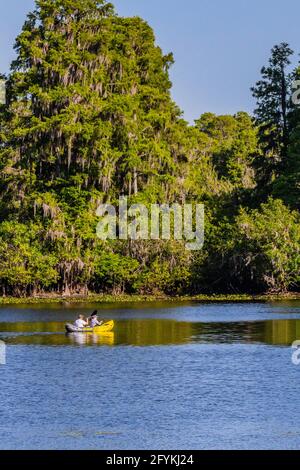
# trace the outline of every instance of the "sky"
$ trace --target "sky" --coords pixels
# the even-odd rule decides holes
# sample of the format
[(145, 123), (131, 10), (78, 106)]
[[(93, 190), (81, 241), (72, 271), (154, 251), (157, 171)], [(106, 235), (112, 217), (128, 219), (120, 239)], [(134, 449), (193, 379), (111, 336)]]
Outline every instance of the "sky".
[[(255, 105), (249, 88), (259, 79), (261, 67), (267, 63), (272, 46), (281, 42), (288, 42), (296, 52), (294, 59), (296, 65), (300, 51), (299, 30), (300, 4), (299, 0), (228, 0), (112, 0), (120, 16), (140, 16), (148, 21), (155, 31), (157, 43), (165, 53), (173, 52), (175, 59), (171, 72), (173, 98), (182, 110), (186, 119), (191, 122), (205, 112), (212, 112), (218, 114), (232, 114), (242, 110), (252, 112)], [(0, 0), (1, 7), (0, 28), (0, 72), (7, 73), (14, 54), (13, 43), (24, 22), (26, 14), (33, 9), (34, 0)]]

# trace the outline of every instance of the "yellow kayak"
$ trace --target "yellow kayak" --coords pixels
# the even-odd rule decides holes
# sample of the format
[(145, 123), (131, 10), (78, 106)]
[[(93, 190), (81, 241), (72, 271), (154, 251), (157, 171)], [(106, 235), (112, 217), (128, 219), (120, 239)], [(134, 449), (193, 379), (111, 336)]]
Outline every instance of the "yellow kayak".
[(70, 333), (81, 333), (79, 332), (86, 333), (106, 333), (112, 331), (114, 327), (114, 321), (110, 320), (101, 325), (94, 328), (88, 327), (82, 328), (78, 328), (71, 324), (66, 324), (65, 327), (67, 332)]

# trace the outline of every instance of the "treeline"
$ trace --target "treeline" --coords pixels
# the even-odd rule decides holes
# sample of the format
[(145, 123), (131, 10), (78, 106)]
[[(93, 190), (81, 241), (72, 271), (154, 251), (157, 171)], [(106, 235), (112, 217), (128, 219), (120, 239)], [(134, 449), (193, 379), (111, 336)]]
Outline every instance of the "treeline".
[[(172, 54), (165, 56), (156, 44), (153, 31), (143, 19), (118, 17), (111, 4), (97, 0), (37, 0), (35, 12), (29, 14), (16, 44), (17, 59), (13, 62), (10, 75), (6, 77), (7, 103), (0, 107), (0, 287), (3, 295), (33, 295), (43, 292), (60, 292), (66, 294), (94, 292), (170, 294), (225, 292), (229, 293), (300, 290), (300, 110), (292, 103), (293, 83), (300, 71), (288, 72), (293, 52), (285, 42), (274, 48), (268, 65), (262, 69), (262, 77), (252, 91), (257, 100), (255, 117), (241, 111), (233, 116), (217, 116), (211, 113), (203, 114), (192, 126), (185, 122), (179, 109), (171, 99), (169, 69), (173, 62)], [(206, 210), (206, 237), (204, 249), (198, 252), (187, 252), (184, 241), (101, 241), (96, 236), (96, 209), (100, 203), (117, 203), (120, 195), (129, 196), (129, 203), (204, 203)]]

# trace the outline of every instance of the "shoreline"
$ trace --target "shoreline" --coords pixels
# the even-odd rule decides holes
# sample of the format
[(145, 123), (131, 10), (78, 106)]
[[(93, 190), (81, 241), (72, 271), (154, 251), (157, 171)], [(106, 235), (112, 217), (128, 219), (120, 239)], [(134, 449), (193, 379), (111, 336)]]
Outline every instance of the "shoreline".
[(238, 294), (233, 295), (225, 294), (186, 296), (171, 296), (131, 295), (119, 295), (119, 296), (100, 294), (92, 294), (85, 296), (76, 295), (72, 296), (54, 295), (44, 295), (32, 297), (0, 297), (0, 306), (6, 305), (35, 304), (79, 304), (102, 303), (146, 303), (167, 302), (182, 303), (187, 302), (210, 303), (227, 303), (225, 302), (238, 303), (243, 302), (247, 303), (252, 302), (268, 302), (290, 300), (300, 300), (300, 293), (287, 293), (283, 294), (264, 294), (260, 295)]

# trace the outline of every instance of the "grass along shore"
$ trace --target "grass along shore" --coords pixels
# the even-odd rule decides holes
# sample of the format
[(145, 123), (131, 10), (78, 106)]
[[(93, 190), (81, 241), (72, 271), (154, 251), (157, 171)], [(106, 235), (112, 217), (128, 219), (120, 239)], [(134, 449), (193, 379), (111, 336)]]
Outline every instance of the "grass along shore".
[(105, 303), (128, 303), (181, 302), (197, 302), (201, 303), (228, 302), (264, 302), (290, 300), (300, 300), (300, 293), (291, 293), (254, 295), (242, 294), (225, 294), (186, 296), (165, 296), (161, 295), (156, 296), (146, 295), (120, 295), (98, 294), (91, 294), (87, 296), (76, 295), (74, 296), (52, 295), (43, 295), (31, 297), (0, 297), (0, 305), (29, 304), (60, 304)]

